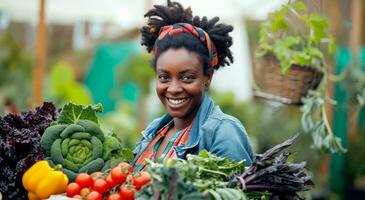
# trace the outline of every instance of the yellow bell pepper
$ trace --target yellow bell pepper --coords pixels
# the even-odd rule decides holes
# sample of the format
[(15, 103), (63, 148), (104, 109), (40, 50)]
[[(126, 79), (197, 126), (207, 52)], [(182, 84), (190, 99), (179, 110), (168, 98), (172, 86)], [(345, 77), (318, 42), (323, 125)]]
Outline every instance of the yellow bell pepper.
[(68, 182), (68, 178), (63, 172), (59, 171), (60, 166), (56, 166), (54, 169), (50, 167), (46, 160), (42, 160), (37, 162), (30, 168), (25, 172), (22, 178), (22, 182), (24, 187), (28, 192), (28, 198), (31, 200), (44, 199), (48, 197), (53, 194), (57, 194), (65, 192)]

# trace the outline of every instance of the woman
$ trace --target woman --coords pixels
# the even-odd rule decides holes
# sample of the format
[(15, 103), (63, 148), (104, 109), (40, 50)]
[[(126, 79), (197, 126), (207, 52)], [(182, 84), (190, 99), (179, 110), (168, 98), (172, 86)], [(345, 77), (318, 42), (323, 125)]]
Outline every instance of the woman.
[(166, 108), (168, 113), (152, 122), (142, 133), (143, 137), (134, 150), (135, 158), (132, 164), (139, 170), (145, 169), (145, 159), (155, 159), (180, 158), (185, 159), (187, 154), (197, 154), (204, 149), (217, 155), (239, 161), (245, 159), (247, 166), (251, 164), (253, 156), (251, 146), (244, 128), (237, 119), (222, 112), (206, 94), (213, 76), (213, 71), (233, 62), (233, 58), (229, 48), (232, 44), (232, 39), (228, 34), (233, 30), (232, 26), (217, 23), (219, 19), (218, 16), (212, 19), (193, 17), (190, 8), (185, 9), (178, 3), (168, 1), (167, 6), (158, 5), (146, 13), (145, 17), (149, 17), (148, 24), (141, 29), (143, 46), (144, 44), (149, 52), (153, 51), (154, 55), (153, 66), (157, 77), (156, 92), (161, 102)]

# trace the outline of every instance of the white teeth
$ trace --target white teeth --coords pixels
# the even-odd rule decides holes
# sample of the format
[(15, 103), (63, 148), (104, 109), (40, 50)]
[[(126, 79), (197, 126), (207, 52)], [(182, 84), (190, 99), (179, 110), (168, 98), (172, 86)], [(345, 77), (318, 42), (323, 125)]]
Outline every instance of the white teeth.
[(181, 104), (187, 100), (187, 98), (183, 99), (173, 99), (167, 98), (170, 103), (176, 105), (177, 105)]

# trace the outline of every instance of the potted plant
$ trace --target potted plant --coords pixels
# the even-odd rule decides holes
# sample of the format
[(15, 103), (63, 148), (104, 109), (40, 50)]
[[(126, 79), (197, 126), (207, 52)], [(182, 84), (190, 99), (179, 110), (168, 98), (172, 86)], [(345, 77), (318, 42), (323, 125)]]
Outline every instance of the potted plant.
[(326, 87), (330, 74), (330, 69), (325, 60), (325, 55), (335, 52), (335, 42), (333, 37), (328, 30), (328, 23), (326, 19), (317, 13), (309, 14), (306, 5), (302, 2), (285, 4), (282, 8), (271, 14), (268, 20), (262, 24), (259, 34), (259, 43), (257, 55), (260, 60), (258, 67), (254, 70), (259, 71), (260, 76), (255, 76), (255, 80), (259, 89), (255, 91), (256, 96), (272, 99), (287, 104), (302, 105), (301, 110), (303, 112), (302, 119), (303, 132), (311, 133), (313, 140), (314, 148), (332, 152), (344, 152), (345, 150), (341, 145), (340, 139), (335, 136), (328, 122), (325, 107), (326, 103), (335, 103), (328, 95), (326, 91)]
[(334, 38), (330, 35), (327, 20), (318, 14), (309, 14), (304, 3), (300, 2), (297, 2), (285, 5), (279, 10), (271, 14), (268, 20), (262, 24), (259, 34), (259, 39), (258, 56), (264, 59), (264, 64), (260, 70), (264, 72), (262, 78), (262, 92), (269, 94), (286, 103), (291, 104), (301, 104), (301, 97), (306, 95), (308, 90), (317, 88), (320, 82), (328, 70), (324, 57), (324, 53), (333, 53), (335, 48)]

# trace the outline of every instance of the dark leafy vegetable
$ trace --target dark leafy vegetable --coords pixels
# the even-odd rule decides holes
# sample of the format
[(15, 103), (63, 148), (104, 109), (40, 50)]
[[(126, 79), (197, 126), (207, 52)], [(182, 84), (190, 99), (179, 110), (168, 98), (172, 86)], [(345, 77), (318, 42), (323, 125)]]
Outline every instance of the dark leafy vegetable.
[(314, 186), (310, 176), (307, 175), (305, 168), (307, 162), (295, 163), (288, 163), (287, 161), (291, 153), (284, 152), (277, 156), (278, 153), (287, 148), (295, 141), (299, 134), (296, 134), (293, 138), (289, 139), (282, 143), (275, 146), (267, 151), (263, 154), (257, 155), (252, 165), (241, 175), (236, 175), (232, 182), (238, 182), (242, 190), (247, 191), (267, 191), (271, 192), (273, 198), (286, 199), (301, 199), (301, 197), (296, 193), (309, 190)]
[(171, 160), (154, 162), (148, 161), (149, 165), (148, 170), (154, 182), (137, 194), (143, 199), (220, 199), (224, 200), (239, 199), (286, 199), (290, 200), (301, 199), (297, 192), (307, 191), (312, 188), (314, 184), (305, 171), (306, 162), (296, 163), (291, 163), (287, 162), (288, 158), (291, 154), (286, 152), (279, 154), (283, 150), (289, 147), (299, 135), (297, 135), (292, 138), (270, 149), (263, 154), (257, 155), (252, 165), (246, 168), (244, 161), (239, 162), (231, 161), (226, 158), (222, 158), (202, 150), (199, 155), (188, 155), (187, 160)]
[(37, 107), (35, 111), (23, 112), (20, 115), (10, 114), (0, 118), (0, 191), (3, 195), (3, 199), (27, 199), (27, 191), (23, 188), (21, 178), (25, 171), (37, 161), (43, 159), (43, 155), (40, 143), (41, 137), (45, 129), (50, 126), (51, 123), (57, 119), (58, 112), (54, 105), (46, 102), (41, 107)]

